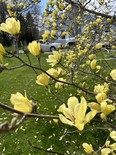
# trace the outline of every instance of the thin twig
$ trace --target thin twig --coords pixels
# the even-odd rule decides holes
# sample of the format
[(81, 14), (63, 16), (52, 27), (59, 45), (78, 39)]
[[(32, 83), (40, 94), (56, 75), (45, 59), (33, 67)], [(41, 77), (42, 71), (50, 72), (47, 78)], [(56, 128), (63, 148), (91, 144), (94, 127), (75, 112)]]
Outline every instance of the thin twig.
[(60, 153), (55, 151), (49, 150), (42, 148), (38, 147), (34, 145), (28, 140), (28, 144), (32, 147), (41, 151), (42, 151), (53, 154), (61, 155), (65, 155), (67, 154)]

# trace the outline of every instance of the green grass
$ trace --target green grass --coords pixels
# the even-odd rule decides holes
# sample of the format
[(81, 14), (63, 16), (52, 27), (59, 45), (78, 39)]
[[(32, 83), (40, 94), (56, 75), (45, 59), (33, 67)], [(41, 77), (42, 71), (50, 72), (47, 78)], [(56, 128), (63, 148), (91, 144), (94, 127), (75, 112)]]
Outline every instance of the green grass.
[[(55, 151), (62, 153), (69, 151), (69, 154), (72, 154), (72, 152), (76, 152), (76, 155), (82, 155), (83, 153), (81, 145), (83, 142), (87, 142), (92, 143), (94, 147), (102, 145), (102, 144), (106, 137), (106, 132), (96, 131), (98, 130), (85, 132), (81, 135), (77, 132), (76, 132), (75, 128), (62, 124), (61, 122), (55, 123), (51, 120), (39, 119), (31, 119), (26, 120), (17, 130), (4, 133), (0, 134), (0, 151), (1, 155), (48, 155), (50, 154), (33, 148), (28, 144), (28, 140), (38, 147), (41, 147), (45, 149), (51, 148)], [(37, 112), (43, 114), (52, 114), (57, 115), (57, 108), (63, 103), (67, 101), (70, 91), (74, 95), (76, 95), (77, 91), (69, 87), (62, 90), (57, 91), (52, 87), (52, 91), (56, 93), (59, 97), (59, 100), (55, 97), (50, 94), (45, 88), (36, 84), (35, 79), (36, 81), (36, 76), (30, 68), (26, 67), (22, 67), (22, 68), (14, 70), (8, 71), (3, 71), (0, 75), (0, 101), (5, 104), (12, 106), (10, 103), (10, 96), (12, 93), (21, 92), (23, 95), (25, 89), (28, 97), (28, 98), (32, 100), (37, 104), (38, 108)], [(10, 120), (11, 116), (12, 118), (11, 113), (4, 110), (0, 109), (0, 121), (3, 122), (6, 120)], [(11, 59), (5, 58), (4, 62), (8, 62), (10, 66), (21, 65), (20, 61), (15, 58)], [(46, 57), (47, 59), (48, 54), (42, 54), (42, 58), (41, 62), (44, 69), (47, 70), (49, 67), (46, 62)], [(38, 66), (38, 62), (34, 57), (30, 55), (33, 65)], [(21, 58), (27, 62), (28, 62), (26, 56), (22, 54)], [(65, 138), (60, 138), (67, 132), (71, 132), (64, 137)], [(88, 124), (85, 128), (86, 129), (90, 128)], [(95, 139), (100, 136), (99, 140)], [(38, 70), (38, 75), (40, 72)]]

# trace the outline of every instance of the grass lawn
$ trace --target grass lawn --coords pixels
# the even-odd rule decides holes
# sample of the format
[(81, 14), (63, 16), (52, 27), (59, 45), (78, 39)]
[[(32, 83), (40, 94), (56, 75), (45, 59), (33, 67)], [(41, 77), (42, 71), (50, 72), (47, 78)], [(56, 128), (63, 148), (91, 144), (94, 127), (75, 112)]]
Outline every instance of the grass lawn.
[[(95, 148), (97, 144), (102, 143), (106, 137), (105, 132), (94, 130), (96, 131), (90, 131), (79, 134), (74, 127), (72, 127), (65, 125), (60, 122), (56, 123), (52, 120), (38, 119), (34, 119), (30, 118), (25, 121), (19, 128), (14, 131), (9, 132), (0, 134), (0, 154), (3, 155), (48, 155), (50, 154), (33, 148), (28, 144), (28, 140), (38, 147), (41, 147), (45, 149), (52, 149), (57, 152), (63, 153), (67, 152), (67, 154), (73, 155), (71, 152), (76, 152), (74, 155), (82, 155), (82, 148), (80, 147), (83, 142), (87, 142), (92, 143)], [(22, 67), (22, 68), (14, 70), (8, 71), (3, 71), (0, 75), (0, 101), (8, 105), (12, 106), (9, 100), (12, 93), (19, 92), (23, 94), (25, 89), (28, 97), (28, 98), (32, 100), (36, 103), (38, 107), (37, 112), (43, 114), (51, 114), (58, 115), (57, 110), (59, 106), (68, 99), (69, 95), (69, 90), (72, 89), (72, 95), (76, 95), (76, 90), (68, 87), (68, 89), (66, 88), (57, 92), (53, 87), (52, 90), (60, 96), (59, 100), (48, 92), (45, 88), (36, 84), (35, 79), (36, 81), (36, 76), (30, 68), (26, 67)], [(4, 110), (0, 109), (0, 122), (3, 122), (11, 118), (11, 113)], [(6, 57), (4, 61), (9, 63), (9, 66), (20, 65), (20, 61), (15, 58), (11, 59)], [(49, 67), (46, 61), (48, 54), (42, 54), (42, 66), (46, 71)], [(30, 55), (33, 64), (38, 66), (38, 62), (34, 57)], [(26, 62), (27, 60), (26, 56), (22, 54), (21, 56)], [(96, 141), (96, 139), (100, 135), (102, 138)], [(69, 135), (65, 133), (70, 132)], [(88, 129), (89, 125), (85, 128)], [(64, 133), (66, 136), (63, 137)]]

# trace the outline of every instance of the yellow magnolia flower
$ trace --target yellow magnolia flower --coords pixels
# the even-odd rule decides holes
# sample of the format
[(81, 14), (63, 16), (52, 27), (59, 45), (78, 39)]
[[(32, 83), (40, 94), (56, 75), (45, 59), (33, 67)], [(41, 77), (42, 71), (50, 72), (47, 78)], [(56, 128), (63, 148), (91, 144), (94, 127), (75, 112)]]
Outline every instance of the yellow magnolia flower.
[(36, 83), (43, 86), (48, 86), (49, 84), (49, 79), (48, 75), (47, 75), (44, 73), (43, 73), (37, 76), (37, 78)]
[[(61, 88), (66, 84), (61, 82), (60, 82), (56, 82), (55, 84), (55, 88)], [(67, 81), (63, 78), (62, 78), (57, 79), (64, 82)]]
[(99, 93), (103, 93), (101, 92), (107, 93), (109, 90), (109, 84), (105, 83), (103, 84), (105, 85), (101, 85), (99, 84), (95, 86), (94, 87), (94, 92)]
[(10, 3), (7, 4), (7, 9), (14, 9), (12, 8), (16, 6), (15, 5)]
[(47, 72), (47, 73), (56, 78), (57, 76), (58, 78), (58, 74), (59, 75), (57, 70), (53, 68), (50, 68)]
[(18, 7), (22, 7), (26, 4), (22, 3), (17, 4)]
[(62, 32), (61, 36), (62, 34), (62, 37), (70, 34), (68, 33), (70, 32), (63, 31), (65, 32)]
[(46, 59), (49, 64), (50, 62), (50, 64), (52, 67), (59, 63), (61, 59), (61, 53), (57, 51), (53, 51), (53, 55), (49, 55), (48, 58), (49, 59)]
[(110, 134), (110, 136), (115, 142), (116, 140), (116, 131), (113, 130)]
[(116, 69), (114, 69), (110, 72), (110, 76), (112, 77), (112, 79), (116, 81)]
[(27, 47), (31, 54), (35, 56), (39, 56), (41, 52), (41, 50), (40, 43), (37, 43), (37, 41), (31, 41), (33, 42), (29, 43)]
[(96, 110), (93, 110), (89, 112), (86, 115), (87, 107), (87, 103), (84, 97), (81, 97), (81, 102), (79, 103), (78, 99), (75, 97), (70, 97), (67, 103), (68, 107), (65, 106), (65, 104), (61, 105), (58, 110), (58, 112), (62, 112), (63, 114), (64, 115), (60, 114), (59, 117), (62, 123), (63, 122), (65, 124), (67, 124), (71, 126), (75, 126), (79, 131), (80, 129), (80, 131), (84, 129), (84, 125), (92, 120), (95, 116), (97, 112)]
[(63, 69), (60, 67), (57, 68), (58, 74), (63, 74)]
[(45, 29), (44, 35), (43, 33), (42, 38), (43, 42), (45, 42), (49, 39), (50, 33), (50, 31), (46, 30)]
[(109, 19), (108, 17), (107, 22), (111, 24), (113, 20), (110, 18)]
[(11, 10), (12, 9), (9, 9), (7, 10), (10, 16), (14, 16), (15, 17), (16, 16), (16, 12)]
[(91, 60), (95, 58), (95, 54), (91, 54), (87, 57)]
[(101, 151), (101, 155), (107, 155), (111, 152), (110, 148), (103, 148)]
[(3, 22), (0, 26), (0, 30), (8, 33), (14, 35), (19, 34), (20, 30), (20, 22), (18, 19), (16, 22), (15, 18), (11, 17), (13, 18), (7, 18), (4, 24)]
[(63, 20), (65, 18), (65, 14), (62, 14), (61, 17)]
[(97, 74), (100, 70), (101, 68), (102, 67), (97, 65), (96, 68), (96, 72)]
[(97, 25), (101, 23), (100, 22), (103, 20), (101, 18), (97, 18), (96, 21)]
[(85, 152), (89, 154), (93, 153), (94, 151), (92, 145), (87, 143), (83, 143), (82, 145), (84, 149)]
[(56, 32), (57, 31), (53, 30), (51, 32), (51, 37), (53, 40), (56, 36)]
[(97, 61), (94, 59), (93, 59), (90, 64), (91, 69), (93, 70), (97, 67), (96, 66)]
[(65, 7), (64, 3), (60, 2), (62, 3), (57, 3), (59, 4), (59, 8), (62, 9), (66, 8)]
[(102, 43), (97, 43), (99, 44), (96, 44), (95, 48), (96, 46), (96, 49), (101, 49), (103, 45)]
[(11, 94), (10, 102), (14, 105), (14, 109), (18, 110), (25, 113), (31, 113), (32, 111), (32, 106), (33, 108), (32, 103), (32, 102), (28, 99), (26, 95), (24, 97), (21, 93), (17, 92), (16, 94)]
[(106, 93), (98, 93), (95, 97), (98, 103), (100, 103), (105, 100), (107, 99), (107, 97)]
[(71, 11), (72, 9), (72, 5), (68, 5), (67, 8), (68, 11)]
[(66, 55), (66, 65), (69, 66), (69, 64), (75, 60), (76, 60), (76, 55), (74, 51), (70, 50), (69, 50)]

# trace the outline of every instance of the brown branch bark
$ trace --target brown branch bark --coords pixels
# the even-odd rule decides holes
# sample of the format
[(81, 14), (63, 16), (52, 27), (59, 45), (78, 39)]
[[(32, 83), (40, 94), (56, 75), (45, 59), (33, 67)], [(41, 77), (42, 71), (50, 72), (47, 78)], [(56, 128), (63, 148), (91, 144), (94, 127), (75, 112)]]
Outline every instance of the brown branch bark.
[(59, 116), (49, 115), (40, 114), (36, 113), (24, 113), (20, 111), (16, 110), (13, 108), (0, 102), (0, 107), (4, 109), (13, 113), (16, 113), (22, 116), (26, 115), (25, 116), (25, 117), (29, 117), (38, 118), (51, 119), (59, 119)]

